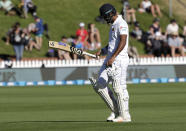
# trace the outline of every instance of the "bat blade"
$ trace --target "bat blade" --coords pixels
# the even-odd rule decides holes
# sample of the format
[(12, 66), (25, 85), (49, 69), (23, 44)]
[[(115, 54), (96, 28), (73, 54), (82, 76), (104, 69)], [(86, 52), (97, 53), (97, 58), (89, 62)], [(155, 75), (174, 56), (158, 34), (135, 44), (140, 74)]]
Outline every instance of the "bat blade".
[(66, 51), (71, 52), (70, 45), (69, 45), (65, 43), (61, 43), (54, 41), (49, 41), (49, 47), (59, 49)]
[(78, 55), (86, 55), (91, 57), (96, 58), (96, 56), (87, 52), (86, 52), (81, 49), (76, 48), (69, 45), (65, 43), (61, 43), (54, 41), (49, 41), (49, 47), (58, 49), (66, 51), (71, 52)]
[(49, 41), (49, 47), (59, 49), (70, 52), (75, 53), (73, 54), (83, 55), (83, 51), (80, 49), (78, 49), (69, 45), (65, 43), (61, 43), (54, 41)]

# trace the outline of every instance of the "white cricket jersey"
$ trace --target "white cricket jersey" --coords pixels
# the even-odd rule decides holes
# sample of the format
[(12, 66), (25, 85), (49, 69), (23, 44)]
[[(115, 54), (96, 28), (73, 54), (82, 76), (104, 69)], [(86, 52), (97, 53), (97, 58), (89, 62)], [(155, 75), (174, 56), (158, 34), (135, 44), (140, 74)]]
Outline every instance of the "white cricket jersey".
[(118, 47), (120, 40), (120, 35), (124, 35), (123, 34), (127, 35), (126, 45), (125, 45), (124, 49), (120, 52), (118, 56), (127, 56), (125, 55), (129, 56), (128, 55), (127, 51), (128, 47), (129, 32), (128, 25), (124, 19), (123, 19), (121, 15), (118, 15), (117, 19), (114, 22), (111, 26), (109, 34), (109, 38), (108, 51), (108, 55), (112, 55), (116, 50)]

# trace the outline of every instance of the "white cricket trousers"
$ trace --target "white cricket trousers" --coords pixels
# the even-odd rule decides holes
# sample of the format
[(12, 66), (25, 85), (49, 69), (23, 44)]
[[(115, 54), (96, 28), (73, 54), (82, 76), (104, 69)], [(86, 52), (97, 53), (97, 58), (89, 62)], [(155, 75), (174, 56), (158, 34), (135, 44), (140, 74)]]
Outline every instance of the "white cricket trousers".
[[(113, 64), (116, 68), (118, 73), (117, 72), (116, 78), (118, 82), (117, 84), (120, 86), (116, 87), (113, 87), (115, 94), (118, 94), (119, 91), (119, 101), (117, 101), (117, 106), (118, 114), (124, 117), (126, 116), (126, 112), (127, 112), (127, 116), (131, 117), (130, 116), (129, 111), (129, 97), (127, 89), (126, 80), (127, 72), (127, 68), (129, 63), (129, 59), (128, 55), (124, 56), (120, 56), (116, 57), (116, 58)], [(100, 70), (98, 80), (98, 87), (100, 90), (104, 90), (108, 91), (108, 94), (112, 94), (110, 89), (108, 87), (109, 82), (114, 80), (107, 75), (107, 71), (106, 68), (107, 68), (106, 64), (108, 60), (110, 57), (108, 56), (105, 60)], [(114, 97), (110, 95), (110, 98), (105, 98), (109, 95), (105, 95), (106, 97), (102, 99), (108, 99), (103, 101), (105, 101), (107, 105), (111, 105), (110, 107), (112, 111), (116, 112), (117, 114), (116, 107), (112, 107), (113, 104), (113, 106), (116, 104), (114, 104), (116, 100), (115, 100), (111, 97)], [(111, 100), (112, 100), (112, 102), (108, 101)], [(112, 109), (113, 108), (113, 111)], [(118, 109), (119, 108), (121, 109)]]

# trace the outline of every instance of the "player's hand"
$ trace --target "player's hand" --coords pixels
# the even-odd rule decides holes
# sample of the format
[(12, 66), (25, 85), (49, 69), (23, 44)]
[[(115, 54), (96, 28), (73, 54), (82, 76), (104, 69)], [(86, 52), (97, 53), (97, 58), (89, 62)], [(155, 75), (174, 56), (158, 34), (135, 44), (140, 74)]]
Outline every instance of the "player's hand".
[(107, 62), (107, 66), (112, 66), (113, 63), (115, 59), (115, 57), (111, 57)]

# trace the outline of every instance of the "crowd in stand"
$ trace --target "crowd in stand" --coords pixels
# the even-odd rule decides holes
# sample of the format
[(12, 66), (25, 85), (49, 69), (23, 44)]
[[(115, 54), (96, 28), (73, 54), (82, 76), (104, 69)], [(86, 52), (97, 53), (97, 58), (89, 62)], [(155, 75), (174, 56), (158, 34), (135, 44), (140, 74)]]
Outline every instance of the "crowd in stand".
[[(166, 30), (165, 32), (162, 31), (160, 23), (162, 15), (159, 5), (155, 3), (153, 3), (149, 0), (142, 0), (137, 10), (141, 13), (151, 13), (154, 18), (154, 19), (148, 30), (143, 30), (140, 28), (140, 24), (136, 19), (136, 14), (135, 16), (136, 11), (135, 9), (131, 7), (128, 0), (122, 0), (123, 4), (123, 17), (125, 18), (129, 25), (135, 24), (134, 25), (134, 27), (131, 32), (131, 36), (143, 43), (145, 46), (145, 50), (147, 54), (152, 55), (156, 57), (165, 56), (176, 56), (176, 53), (178, 53), (182, 56), (184, 56), (186, 51), (186, 26), (184, 26), (183, 33), (184, 34), (179, 34), (179, 26), (175, 19), (171, 19), (169, 24), (167, 25)], [(129, 48), (129, 53), (130, 57), (138, 57), (137, 49), (133, 46), (132, 46), (130, 47)]]
[[(139, 8), (137, 9), (132, 8), (128, 0), (122, 0), (123, 7), (122, 14), (124, 18), (131, 27), (134, 27), (130, 33), (131, 36), (139, 41), (145, 45), (145, 50), (147, 54), (152, 55), (157, 57), (164, 56), (177, 56), (174, 54), (179, 53), (184, 56), (186, 49), (186, 27), (184, 25), (183, 34), (179, 35), (179, 26), (174, 18), (168, 24), (165, 32), (162, 31), (160, 23), (162, 15), (159, 5), (148, 0), (142, 0), (139, 4)], [(14, 49), (16, 56), (16, 60), (22, 60), (24, 50), (30, 51), (34, 48), (39, 51), (42, 47), (43, 39), (43, 35), (50, 39), (48, 32), (48, 26), (41, 18), (37, 16), (37, 6), (30, 0), (20, 0), (19, 6), (15, 6), (10, 0), (0, 0), (0, 7), (1, 11), (4, 11), (5, 15), (16, 15), (22, 18), (28, 18), (28, 14), (29, 12), (35, 21), (34, 23), (30, 23), (28, 26), (23, 28), (19, 22), (15, 22), (15, 23), (8, 31), (4, 39), (6, 41), (6, 45), (12, 45)], [(59, 44), (65, 43), (82, 50), (96, 50), (101, 48), (101, 42), (99, 30), (93, 23), (88, 23), (86, 26), (84, 22), (81, 22), (78, 29), (74, 33), (72, 36), (68, 37), (64, 35), (60, 39)], [(47, 53), (47, 57), (57, 57), (60, 59), (70, 60), (73, 59), (89, 59), (89, 57), (84, 56), (80, 56), (59, 50), (49, 49)], [(136, 14), (137, 10), (140, 13), (151, 13), (154, 19), (151, 25), (148, 30), (142, 30), (139, 23), (136, 18)], [(139, 55), (136, 47), (130, 44), (128, 51), (130, 57), (139, 57)], [(106, 23), (98, 16), (96, 20), (102, 23)]]
[[(50, 39), (50, 37), (48, 33), (48, 24), (44, 24), (43, 20), (39, 17), (37, 15), (37, 6), (31, 1), (33, 0), (20, 0), (20, 2), (17, 7), (13, 4), (11, 0), (0, 0), (0, 7), (1, 11), (4, 11), (5, 15), (13, 16), (16, 15), (20, 17), (21, 18), (28, 18), (28, 13), (30, 13), (35, 21), (34, 23), (30, 23), (28, 26), (23, 28), (19, 22), (15, 22), (11, 27), (6, 34), (7, 35), (3, 38), (6, 43), (6, 45), (12, 45), (14, 49), (16, 57), (16, 60), (20, 60), (22, 59), (24, 50), (28, 51), (32, 51), (33, 47), (34, 48), (39, 51), (42, 47), (43, 40), (42, 38), (45, 34), (46, 38)], [(85, 27), (85, 23), (81, 22), (79, 25), (79, 29), (69, 38), (68, 38), (64, 35), (59, 43), (60, 44), (66, 43), (71, 45), (79, 49), (86, 50), (95, 50), (101, 47), (101, 43), (100, 36), (98, 28), (95, 27), (95, 24), (91, 23), (87, 24), (87, 28)], [(65, 52), (60, 50), (49, 49), (47, 53), (48, 58), (49, 57), (57, 57), (60, 59), (66, 59), (66, 60), (83, 58), (88, 59), (90, 59), (88, 57), (84, 56), (85, 57), (74, 55), (76, 54), (70, 54), (69, 52)]]
[(32, 51), (33, 47), (34, 48), (39, 51), (41, 49), (43, 40), (42, 37), (43, 37), (43, 33), (48, 39), (50, 38), (48, 32), (48, 24), (42, 22), (44, 20), (37, 16), (37, 6), (31, 1), (33, 0), (20, 0), (19, 4), (16, 6), (13, 4), (11, 0), (1, 0), (0, 3), (0, 7), (1, 11), (4, 11), (5, 15), (7, 15), (12, 16), (17, 15), (21, 18), (25, 18), (24, 19), (28, 18), (28, 13), (30, 13), (33, 18), (33, 19), (35, 22), (28, 24), (27, 27), (22, 27), (20, 23), (19, 22), (15, 22), (15, 24), (13, 24), (7, 32), (4, 38), (3, 39), (6, 43), (6, 45), (12, 45), (15, 53), (16, 59), (16, 60), (20, 60), (22, 59), (24, 50), (28, 51)]
[(5, 15), (11, 15), (9, 16), (17, 15), (22, 18), (26, 18), (28, 17), (28, 13), (30, 13), (33, 15), (31, 16), (36, 16), (37, 14), (37, 6), (33, 4), (32, 0), (20, 0), (20, 2), (18, 6), (14, 5), (12, 1), (10, 0), (1, 0), (0, 3), (0, 8), (3, 12), (4, 10)]

